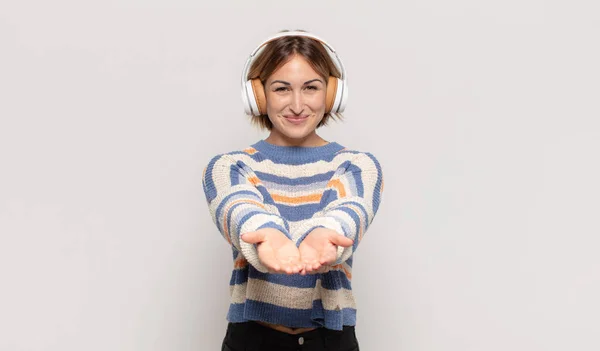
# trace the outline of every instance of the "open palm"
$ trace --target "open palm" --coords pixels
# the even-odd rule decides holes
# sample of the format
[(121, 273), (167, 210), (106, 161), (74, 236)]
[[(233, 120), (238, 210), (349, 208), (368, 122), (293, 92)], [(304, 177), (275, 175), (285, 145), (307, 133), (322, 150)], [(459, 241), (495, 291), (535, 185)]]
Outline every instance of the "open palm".
[(334, 263), (337, 257), (337, 246), (348, 247), (354, 244), (352, 240), (336, 232), (336, 231), (321, 227), (318, 227), (309, 233), (303, 240), (299, 247), (300, 258), (302, 263), (304, 264), (304, 268), (300, 274), (313, 273), (319, 273), (326, 272), (330, 264)]
[(271, 273), (281, 273), (294, 274), (300, 272), (303, 267), (300, 261), (300, 253), (294, 242), (292, 241), (281, 232), (273, 228), (264, 228), (250, 233), (246, 233), (242, 236), (242, 240), (253, 244), (257, 244), (257, 252), (259, 260)]

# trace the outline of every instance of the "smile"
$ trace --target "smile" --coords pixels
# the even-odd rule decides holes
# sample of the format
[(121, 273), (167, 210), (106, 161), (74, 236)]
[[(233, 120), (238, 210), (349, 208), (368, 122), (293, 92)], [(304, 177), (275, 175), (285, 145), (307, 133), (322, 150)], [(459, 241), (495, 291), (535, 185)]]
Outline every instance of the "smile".
[(306, 117), (285, 117), (285, 119), (291, 123), (296, 124), (300, 124), (304, 122), (304, 121), (308, 119), (308, 116), (304, 116)]

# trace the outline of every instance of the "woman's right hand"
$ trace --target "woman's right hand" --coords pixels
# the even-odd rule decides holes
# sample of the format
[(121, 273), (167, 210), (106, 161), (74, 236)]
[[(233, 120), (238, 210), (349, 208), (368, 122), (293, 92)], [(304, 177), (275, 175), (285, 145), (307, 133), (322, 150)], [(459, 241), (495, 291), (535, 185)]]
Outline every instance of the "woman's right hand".
[(256, 231), (242, 234), (241, 239), (245, 242), (252, 244), (257, 244), (258, 257), (262, 264), (272, 273), (279, 273), (296, 274), (303, 270), (304, 266), (300, 259), (300, 253), (294, 242), (289, 239), (284, 233), (274, 228), (263, 228)]

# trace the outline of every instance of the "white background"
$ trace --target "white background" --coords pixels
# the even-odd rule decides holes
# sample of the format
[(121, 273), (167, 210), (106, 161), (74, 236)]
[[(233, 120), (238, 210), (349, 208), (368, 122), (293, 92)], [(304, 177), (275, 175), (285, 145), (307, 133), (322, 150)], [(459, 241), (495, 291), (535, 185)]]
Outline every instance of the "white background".
[(600, 350), (600, 233), (598, 219), (600, 208), (600, 107), (600, 7), (594, 1), (482, 0), (381, 2), (315, 1), (92, 1), (2, 1), (0, 15), (0, 351), (114, 351), (219, 350), (226, 326), (231, 253), (210, 218), (201, 185), (201, 171), (213, 155), (244, 147), (268, 135), (252, 127), (242, 109), (239, 86), (244, 61), (258, 43), (282, 29), (306, 29), (324, 38), (338, 51), (348, 70), (350, 95), (345, 121), (319, 130), (324, 138), (377, 155), (387, 179), (380, 209), (356, 255), (353, 285), (359, 307), (357, 333), (362, 350), (458, 351), (535, 350)]

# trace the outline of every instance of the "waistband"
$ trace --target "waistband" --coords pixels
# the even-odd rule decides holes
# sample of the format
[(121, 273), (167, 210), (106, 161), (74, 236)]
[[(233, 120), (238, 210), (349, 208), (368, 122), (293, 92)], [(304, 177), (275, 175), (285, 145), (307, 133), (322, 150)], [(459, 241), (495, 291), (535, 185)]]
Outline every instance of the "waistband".
[(322, 327), (312, 330), (296, 334), (289, 334), (285, 332), (273, 329), (252, 321), (239, 323), (229, 323), (227, 329), (226, 340), (231, 346), (244, 345), (248, 350), (252, 350), (253, 345), (257, 351), (261, 347), (269, 346), (296, 347), (300, 346), (309, 347), (314, 344), (329, 345), (337, 345), (355, 342), (354, 326), (344, 326), (342, 331), (329, 329)]

